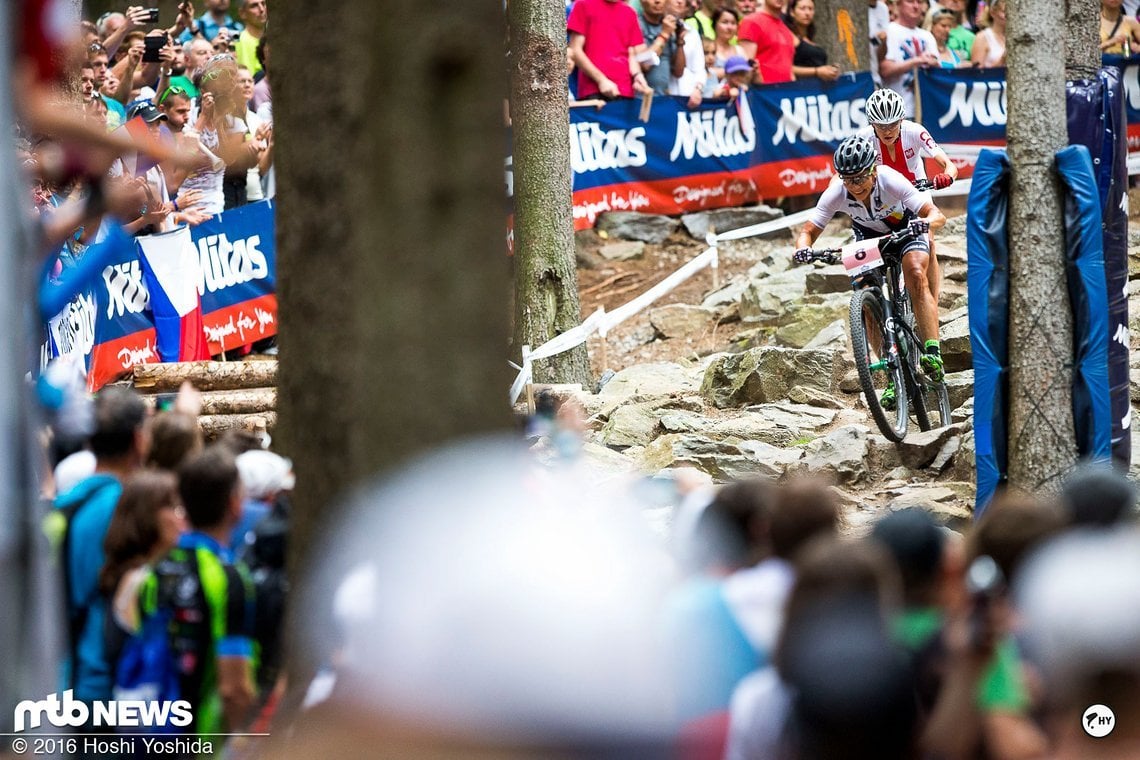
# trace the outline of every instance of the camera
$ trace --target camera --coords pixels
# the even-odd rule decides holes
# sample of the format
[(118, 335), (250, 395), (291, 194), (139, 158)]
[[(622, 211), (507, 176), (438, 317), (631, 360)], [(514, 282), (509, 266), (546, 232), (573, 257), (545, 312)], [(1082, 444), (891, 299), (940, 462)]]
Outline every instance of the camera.
[(159, 20), (159, 14), (160, 12), (158, 8), (149, 8), (144, 10), (146, 14), (145, 21), (148, 23), (157, 23)]
[(142, 62), (159, 62), (161, 59), (160, 52), (165, 45), (167, 41), (165, 36), (149, 36), (144, 38), (144, 52), (142, 58)]

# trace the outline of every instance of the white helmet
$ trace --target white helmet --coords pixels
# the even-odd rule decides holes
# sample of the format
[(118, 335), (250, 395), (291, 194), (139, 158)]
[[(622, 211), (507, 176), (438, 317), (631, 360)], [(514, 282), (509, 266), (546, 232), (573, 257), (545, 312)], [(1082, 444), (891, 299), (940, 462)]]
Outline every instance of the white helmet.
[(866, 99), (866, 113), (868, 120), (871, 124), (890, 124), (902, 120), (905, 116), (905, 107), (902, 96), (890, 88), (881, 88), (876, 90)]

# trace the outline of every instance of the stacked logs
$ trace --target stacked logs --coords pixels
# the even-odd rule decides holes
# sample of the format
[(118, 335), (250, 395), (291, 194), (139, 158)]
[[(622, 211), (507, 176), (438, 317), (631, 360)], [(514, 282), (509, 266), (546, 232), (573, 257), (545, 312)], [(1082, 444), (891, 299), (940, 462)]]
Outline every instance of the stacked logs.
[(199, 424), (205, 438), (211, 441), (227, 429), (237, 428), (257, 433), (272, 433), (276, 425), (276, 382), (278, 361), (262, 360), (224, 362), (206, 361), (145, 364), (136, 365), (133, 371), (133, 387), (156, 405), (161, 399), (173, 398), (184, 381), (188, 381), (203, 395)]

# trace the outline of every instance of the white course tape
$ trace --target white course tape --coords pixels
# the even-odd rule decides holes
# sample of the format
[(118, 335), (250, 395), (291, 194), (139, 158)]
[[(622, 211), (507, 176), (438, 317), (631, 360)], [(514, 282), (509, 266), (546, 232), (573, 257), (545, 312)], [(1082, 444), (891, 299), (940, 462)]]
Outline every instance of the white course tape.
[(605, 315), (604, 321), (605, 327), (603, 331), (607, 332), (617, 325), (639, 312), (651, 303), (674, 289), (697, 272), (709, 265), (716, 255), (716, 249), (710, 248), (689, 262), (644, 293), (628, 303)]
[(717, 242), (747, 238), (799, 225), (809, 220), (813, 212), (810, 209), (787, 216), (783, 216), (767, 222), (737, 229), (721, 234), (716, 235)]

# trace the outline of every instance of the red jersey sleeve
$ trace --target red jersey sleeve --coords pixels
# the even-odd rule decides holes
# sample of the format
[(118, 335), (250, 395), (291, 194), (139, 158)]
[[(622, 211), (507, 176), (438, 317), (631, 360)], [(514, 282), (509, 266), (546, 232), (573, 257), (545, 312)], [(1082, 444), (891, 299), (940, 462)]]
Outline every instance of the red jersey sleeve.
[(760, 27), (758, 22), (750, 15), (741, 20), (738, 29), (738, 40), (743, 40), (758, 43), (760, 38)]

